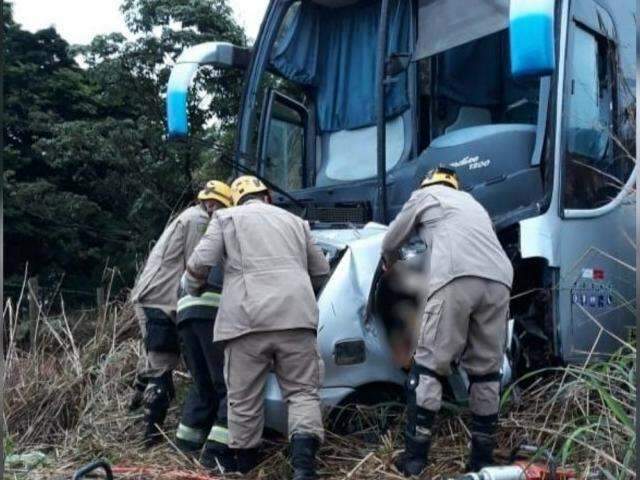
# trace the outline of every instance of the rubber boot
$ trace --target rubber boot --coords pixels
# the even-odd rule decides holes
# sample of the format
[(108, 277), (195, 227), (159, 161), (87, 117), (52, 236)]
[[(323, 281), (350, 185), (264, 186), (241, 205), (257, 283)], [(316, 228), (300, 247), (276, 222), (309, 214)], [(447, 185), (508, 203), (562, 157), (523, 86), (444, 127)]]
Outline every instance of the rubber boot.
[(174, 442), (177, 448), (184, 454), (193, 456), (198, 455), (203, 445), (193, 442), (179, 438), (175, 438)]
[(181, 422), (178, 426), (174, 442), (177, 448), (183, 453), (190, 456), (199, 456), (201, 450), (205, 442), (205, 438), (206, 434), (200, 429), (194, 428), (184, 424)]
[(150, 379), (147, 387), (144, 392), (145, 414), (146, 430), (145, 428), (144, 441), (146, 446), (150, 447), (158, 443), (162, 440), (163, 436), (160, 430), (164, 423), (171, 401), (175, 395), (171, 372), (166, 372), (160, 377)]
[(235, 452), (231, 449), (226, 444), (215, 441), (207, 440), (200, 461), (202, 465), (210, 469), (216, 469), (222, 473), (226, 473), (233, 472), (238, 470), (236, 459)]
[(144, 396), (144, 392), (148, 384), (148, 380), (140, 375), (137, 374), (132, 387), (134, 391), (131, 397), (130, 403), (128, 407), (129, 411), (134, 411), (139, 409), (143, 404)]
[[(251, 448), (247, 449), (235, 449), (236, 469), (235, 471), (245, 474), (249, 472), (259, 464), (258, 448)], [(234, 451), (232, 448), (232, 452)]]
[(431, 434), (421, 434), (413, 435), (405, 431), (405, 449), (398, 458), (395, 463), (396, 468), (406, 477), (413, 476), (419, 476), (428, 465), (428, 456), (431, 444)]
[(294, 434), (291, 440), (291, 461), (293, 468), (293, 480), (316, 480), (317, 478), (315, 467), (315, 458), (319, 445), (319, 440), (315, 435), (307, 434)]
[(485, 433), (476, 432), (472, 432), (471, 441), (471, 447), (469, 459), (466, 467), (468, 472), (477, 472), (485, 467), (494, 465), (493, 452), (495, 448), (496, 444), (495, 440), (493, 436)]

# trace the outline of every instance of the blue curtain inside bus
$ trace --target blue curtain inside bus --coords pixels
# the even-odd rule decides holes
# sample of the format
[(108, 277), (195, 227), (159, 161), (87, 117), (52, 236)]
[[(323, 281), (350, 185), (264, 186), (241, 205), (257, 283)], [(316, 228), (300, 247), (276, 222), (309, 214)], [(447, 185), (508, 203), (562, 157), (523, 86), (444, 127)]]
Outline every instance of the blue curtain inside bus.
[[(363, 2), (338, 9), (331, 9), (303, 0), (289, 22), (284, 24), (274, 47), (271, 63), (283, 76), (296, 82), (317, 87), (316, 103), (318, 127), (324, 132), (358, 128), (375, 124), (376, 120), (375, 98), (376, 52), (380, 2)], [(390, 0), (387, 53), (411, 53), (409, 38), (410, 2), (403, 0)], [(385, 111), (387, 117), (395, 116), (408, 108), (407, 85), (407, 73), (403, 72), (395, 76), (392, 82), (387, 85)]]

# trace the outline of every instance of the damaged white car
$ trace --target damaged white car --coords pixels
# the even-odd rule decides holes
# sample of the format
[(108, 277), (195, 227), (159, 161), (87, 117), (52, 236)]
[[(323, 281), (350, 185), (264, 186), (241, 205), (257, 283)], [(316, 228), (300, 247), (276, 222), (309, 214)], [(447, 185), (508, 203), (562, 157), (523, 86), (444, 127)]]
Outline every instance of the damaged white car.
[[(361, 228), (350, 228), (313, 231), (316, 241), (330, 260), (331, 273), (318, 298), (319, 313), (318, 344), (324, 364), (324, 379), (320, 393), (323, 407), (328, 408), (354, 403), (373, 404), (402, 399), (404, 382), (407, 374), (413, 347), (413, 332), (419, 301), (422, 266), (425, 248), (421, 242), (404, 247), (402, 261), (398, 262), (390, 272), (383, 275), (381, 264), (381, 246), (387, 226), (370, 223)], [(266, 427), (285, 434), (287, 426), (287, 409), (274, 374), (270, 374), (265, 391)], [(445, 397), (454, 402), (463, 402), (467, 399), (468, 381), (465, 372), (456, 368), (444, 387)], [(502, 371), (502, 388), (511, 382), (512, 374), (507, 351), (504, 356)], [(511, 338), (512, 324), (510, 320), (507, 334)], [(512, 344), (509, 337), (506, 345)]]

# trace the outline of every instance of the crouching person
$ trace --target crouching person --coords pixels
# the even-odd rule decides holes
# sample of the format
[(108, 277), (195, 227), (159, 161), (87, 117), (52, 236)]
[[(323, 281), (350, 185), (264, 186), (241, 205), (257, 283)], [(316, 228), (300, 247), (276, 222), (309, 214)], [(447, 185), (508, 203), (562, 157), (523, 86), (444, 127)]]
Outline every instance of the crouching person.
[(188, 263), (183, 282), (188, 291), (195, 293), (203, 283), (209, 269), (224, 260), (224, 286), (214, 332), (215, 341), (225, 341), (225, 377), (227, 388), (230, 455), (219, 463), (244, 474), (258, 464), (258, 452), (264, 425), (264, 391), (268, 372), (274, 371), (288, 409), (288, 426), (295, 480), (315, 479), (315, 456), (324, 435), (319, 400), (322, 367), (317, 347), (316, 335), (318, 312), (311, 277), (318, 278), (328, 274), (329, 266), (321, 251), (314, 243), (307, 223), (286, 211), (271, 205), (271, 197), (265, 185), (255, 177), (245, 176), (234, 181), (231, 187), (235, 207), (215, 213), (203, 238), (196, 248)]
[[(156, 444), (162, 439), (161, 430), (170, 405), (175, 395), (172, 374), (178, 363), (180, 354), (178, 334), (176, 324), (176, 312), (179, 282), (184, 270), (187, 260), (207, 228), (211, 212), (216, 208), (221, 198), (226, 198), (226, 203), (230, 204), (230, 191), (228, 185), (214, 180), (207, 183), (206, 187), (197, 194), (199, 203), (186, 209), (170, 222), (151, 251), (144, 268), (132, 291), (131, 298), (140, 326), (144, 342), (145, 356), (138, 368), (135, 387), (142, 393), (142, 401), (144, 405), (146, 426), (144, 436), (145, 445), (150, 446)], [(134, 396), (133, 408), (138, 401)]]
[(459, 191), (456, 173), (448, 169), (439, 168), (428, 175), (391, 224), (383, 242), (383, 257), (388, 268), (398, 257), (398, 250), (414, 233), (418, 233), (427, 246), (428, 257), (425, 281), (428, 293), (423, 304), (421, 326), (413, 363), (407, 382), (407, 423), (405, 431), (405, 450), (395, 465), (406, 475), (420, 475), (427, 465), (435, 416), (441, 407), (442, 383), (451, 372), (451, 364), (458, 361), (468, 374), (470, 382), (469, 406), (472, 413), (471, 448), (467, 469), (476, 471), (493, 463), (494, 437), (498, 421), (500, 373), (505, 345), (508, 310), (513, 271), (510, 261), (500, 245), (487, 212), (469, 193)]

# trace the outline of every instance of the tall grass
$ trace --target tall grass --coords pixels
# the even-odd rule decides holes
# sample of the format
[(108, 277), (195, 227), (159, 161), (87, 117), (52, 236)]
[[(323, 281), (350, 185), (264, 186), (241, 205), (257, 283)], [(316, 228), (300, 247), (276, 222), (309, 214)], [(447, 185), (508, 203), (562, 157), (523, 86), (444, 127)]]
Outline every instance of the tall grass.
[[(574, 467), (586, 477), (593, 475), (608, 479), (622, 479), (635, 478), (636, 439), (635, 432), (636, 397), (636, 347), (629, 346), (622, 349), (607, 361), (583, 366), (570, 366), (547, 369), (524, 376), (519, 382), (529, 381), (534, 377), (538, 378), (521, 396), (527, 400), (509, 415), (509, 420), (517, 421), (529, 441), (555, 452), (560, 464)], [(518, 385), (514, 385), (504, 394), (503, 403), (508, 402)]]
[[(137, 325), (130, 307), (113, 302), (103, 310), (66, 313), (63, 304), (57, 316), (40, 315), (35, 349), (25, 349), (16, 336), (21, 321), (20, 306), (8, 301), (4, 308), (5, 348), (5, 388), (3, 421), (8, 435), (4, 453), (18, 453), (39, 450), (47, 453), (48, 463), (38, 468), (41, 478), (68, 478), (75, 467), (97, 457), (103, 457), (118, 465), (141, 465), (151, 469), (154, 478), (176, 478), (175, 469), (201, 475), (205, 472), (198, 463), (179, 454), (170, 442), (149, 451), (142, 448), (141, 414), (127, 412), (131, 384), (140, 352)], [(605, 363), (552, 369), (530, 375), (527, 389), (512, 388), (504, 396), (505, 409), (500, 422), (498, 460), (505, 463), (512, 448), (523, 441), (544, 446), (552, 450), (562, 464), (574, 467), (584, 475), (597, 474), (606, 480), (635, 478), (634, 465), (636, 443), (634, 430), (635, 408), (635, 346), (629, 346)], [(320, 472), (326, 479), (400, 479), (392, 464), (402, 447), (403, 414), (385, 404), (379, 407), (361, 407), (354, 412), (354, 433), (342, 436), (329, 432), (319, 455)], [(440, 416), (431, 457), (430, 476), (448, 478), (463, 471), (469, 438), (468, 417), (452, 412)], [(281, 438), (267, 441), (268, 458), (249, 478), (280, 479), (291, 473), (286, 456), (286, 444)], [(168, 441), (173, 438), (179, 407), (175, 404), (166, 423)], [(185, 375), (177, 374), (179, 388), (185, 388)], [(118, 478), (141, 478), (133, 474), (120, 473)], [(17, 475), (24, 470), (9, 470), (6, 475)], [(391, 428), (380, 428), (381, 423)]]
[(61, 315), (48, 317), (43, 315), (38, 316), (37, 338), (30, 349), (21, 348), (16, 334), (22, 321), (19, 314), (21, 305), (5, 304), (4, 314), (6, 338), (4, 416), (5, 425), (13, 448), (54, 450), (86, 458), (82, 451), (89, 453), (96, 442), (109, 440), (101, 427), (107, 424), (118, 424), (118, 418), (115, 414), (125, 402), (139, 347), (132, 334), (136, 324), (129, 309), (114, 303), (104, 312), (90, 310), (67, 316), (63, 306)]

